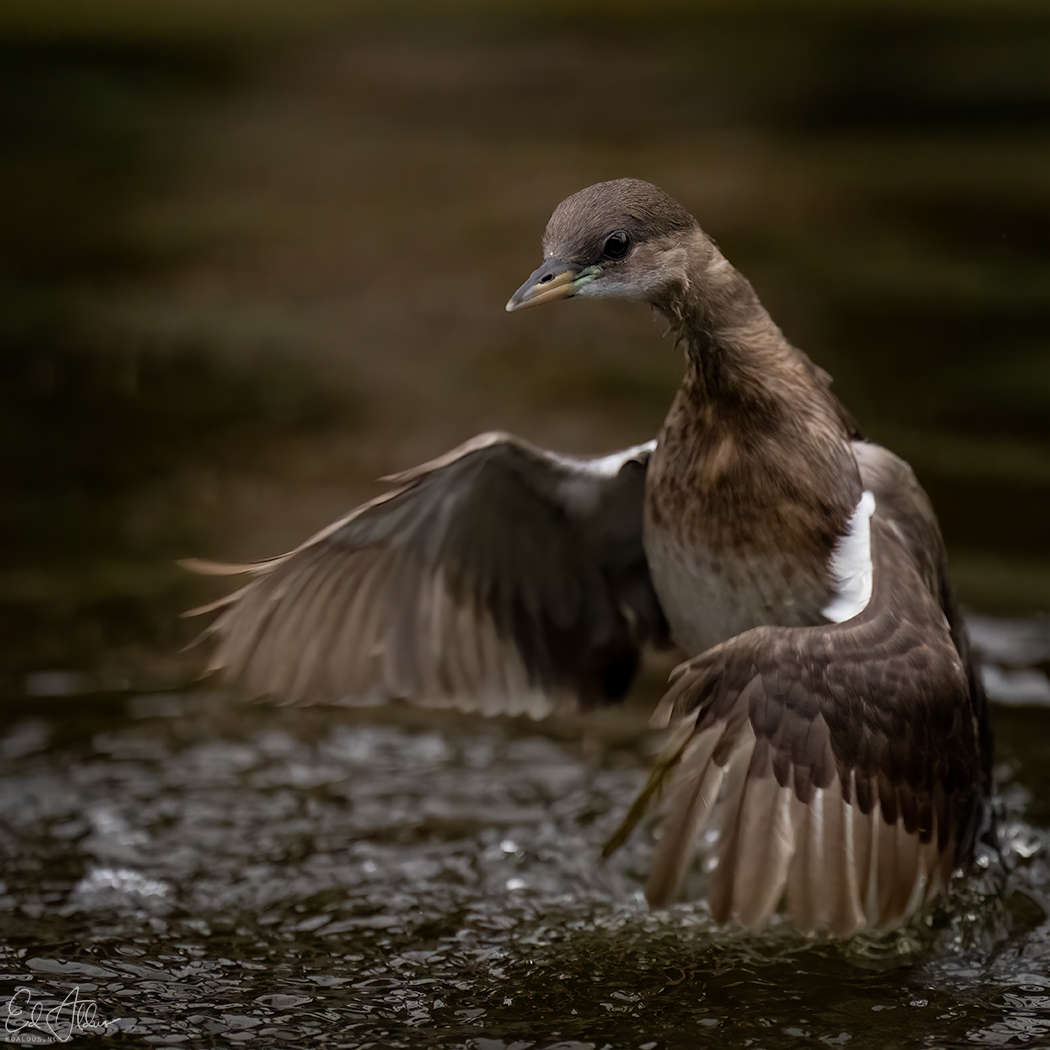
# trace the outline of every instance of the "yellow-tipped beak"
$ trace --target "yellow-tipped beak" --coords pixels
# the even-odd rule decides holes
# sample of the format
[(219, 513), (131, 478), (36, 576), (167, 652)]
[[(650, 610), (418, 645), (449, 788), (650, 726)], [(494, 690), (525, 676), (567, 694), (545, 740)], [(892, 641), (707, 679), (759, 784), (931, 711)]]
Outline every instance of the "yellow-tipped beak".
[(549, 259), (537, 268), (507, 302), (505, 309), (509, 312), (572, 296), (576, 291), (580, 273), (563, 260)]

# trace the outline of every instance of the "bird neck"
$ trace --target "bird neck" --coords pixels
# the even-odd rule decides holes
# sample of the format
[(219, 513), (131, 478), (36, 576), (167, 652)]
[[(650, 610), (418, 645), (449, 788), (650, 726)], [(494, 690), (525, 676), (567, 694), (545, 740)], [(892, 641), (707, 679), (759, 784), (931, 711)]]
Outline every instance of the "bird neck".
[(713, 398), (723, 394), (760, 394), (772, 378), (784, 371), (792, 372), (797, 355), (760, 302), (749, 281), (727, 261), (714, 244), (701, 234), (690, 250), (682, 281), (674, 284), (664, 299), (654, 305), (666, 316), (686, 353), (691, 379)]
[(679, 534), (682, 542), (713, 550), (762, 551), (807, 566), (814, 579), (823, 579), (826, 563), (861, 496), (860, 478), (849, 441), (853, 426), (830, 389), (830, 377), (787, 341), (758, 300), (749, 282), (724, 259), (712, 242), (704, 238), (671, 292), (655, 305), (669, 320), (687, 354), (687, 373), (665, 422), (649, 472), (647, 518), (652, 528)]
[(829, 390), (829, 377), (789, 343), (761, 303), (749, 281), (727, 261), (710, 239), (700, 233), (690, 252), (682, 281), (676, 283), (663, 301), (653, 304), (669, 321), (688, 357), (685, 384), (697, 402), (705, 402), (711, 411), (737, 408), (742, 419), (771, 413), (792, 418), (797, 426), (840, 439), (845, 434), (842, 408)]

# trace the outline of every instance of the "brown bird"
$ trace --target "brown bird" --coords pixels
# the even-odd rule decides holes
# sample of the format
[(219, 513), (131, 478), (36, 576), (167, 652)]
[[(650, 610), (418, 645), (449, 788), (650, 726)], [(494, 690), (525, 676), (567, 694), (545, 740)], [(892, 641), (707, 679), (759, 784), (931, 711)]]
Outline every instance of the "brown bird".
[(654, 907), (675, 901), (701, 843), (714, 840), (709, 900), (715, 919), (758, 929), (781, 907), (798, 930), (841, 936), (899, 926), (945, 889), (953, 868), (970, 860), (989, 806), (991, 750), (987, 711), (965, 629), (946, 583), (944, 546), (929, 502), (906, 462), (861, 438), (822, 370), (787, 342), (748, 284), (682, 206), (650, 183), (624, 178), (587, 187), (558, 205), (543, 237), (544, 261), (507, 303), (508, 312), (573, 296), (630, 298), (647, 302), (666, 318), (685, 353), (686, 376), (656, 441), (601, 458), (579, 459), (550, 453), (505, 433), (482, 434), (430, 463), (387, 478), (396, 487), (328, 527), (290, 553), (255, 566), (194, 566), (200, 571), (247, 572), (256, 578), (212, 607), (223, 610), (206, 632), (218, 639), (212, 666), (240, 679), (250, 691), (301, 703), (377, 694), (492, 714), (586, 708), (622, 698), (631, 684), (643, 645), (675, 642), (692, 657), (678, 667), (653, 719), (672, 733), (647, 787), (608, 848), (620, 843), (651, 801), (660, 800), (663, 822), (646, 890)]

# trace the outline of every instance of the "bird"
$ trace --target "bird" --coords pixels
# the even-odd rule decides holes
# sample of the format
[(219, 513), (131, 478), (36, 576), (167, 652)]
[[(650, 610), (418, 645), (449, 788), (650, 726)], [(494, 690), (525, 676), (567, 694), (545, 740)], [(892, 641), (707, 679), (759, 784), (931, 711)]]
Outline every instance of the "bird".
[(589, 186), (559, 203), (542, 236), (543, 261), (506, 303), (509, 313), (573, 297), (640, 300), (663, 317), (685, 359), (684, 378), (655, 440), (596, 458), (561, 455), (504, 432), (483, 433), (428, 463), (384, 478), (389, 490), (330, 525), (287, 554), (249, 566), (188, 562), (197, 572), (249, 575), (246, 585), (202, 610), (219, 613), (205, 630), (214, 647), (209, 669), (239, 680), (248, 691), (296, 704), (378, 696), (487, 714), (531, 715), (593, 709), (626, 696), (645, 648), (677, 646), (684, 656), (652, 718), (668, 740), (643, 791), (605, 850), (611, 853), (651, 809), (659, 819), (645, 895), (656, 909), (674, 905), (704, 850), (708, 905), (714, 921), (757, 932), (779, 915), (802, 935), (838, 938), (897, 929), (948, 890), (953, 871), (969, 864), (990, 820), (992, 741), (987, 704), (964, 623), (948, 583), (945, 550), (933, 508), (908, 464), (865, 438), (832, 391), (830, 377), (784, 337), (749, 283), (680, 203), (651, 183), (626, 177)]

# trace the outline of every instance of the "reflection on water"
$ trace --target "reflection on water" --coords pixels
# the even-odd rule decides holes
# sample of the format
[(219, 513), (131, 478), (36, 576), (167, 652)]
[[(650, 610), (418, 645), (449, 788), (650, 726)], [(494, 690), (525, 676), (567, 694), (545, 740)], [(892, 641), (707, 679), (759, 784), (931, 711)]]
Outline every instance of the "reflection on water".
[(1050, 667), (1050, 618), (1043, 617), (1026, 620), (1004, 620), (971, 614), (967, 619), (972, 640), (983, 661), (983, 680), (989, 696), (1000, 703), (1024, 703), (1050, 704), (1050, 678), (1037, 666)]
[[(984, 874), (958, 886), (952, 908), (895, 937), (840, 945), (802, 941), (784, 929), (745, 939), (713, 927), (702, 903), (651, 913), (640, 895), (651, 839), (639, 833), (604, 866), (599, 849), (642, 784), (651, 747), (640, 708), (579, 724), (543, 726), (378, 709), (292, 709), (242, 705), (221, 693), (197, 692), (40, 699), (10, 710), (0, 743), (6, 766), (0, 790), (0, 847), (4, 853), (0, 998), (26, 986), (39, 1001), (59, 1002), (75, 987), (81, 1001), (94, 1001), (107, 1035), (143, 1036), (154, 1046), (311, 1043), (336, 1046), (464, 1046), (485, 1050), (533, 1047), (662, 1047), (703, 1034), (705, 1045), (898, 1047), (962, 1045), (1038, 1045), (1050, 1029), (1050, 877), (1045, 852), (1050, 832), (1026, 811), (1033, 791), (1050, 792), (1015, 772), (1039, 770), (1036, 750), (1050, 730), (1050, 708), (1017, 708), (1001, 746), (1005, 865), (986, 857)], [(999, 656), (1029, 652), (1029, 625), (985, 622), (978, 636), (1002, 639)]]

